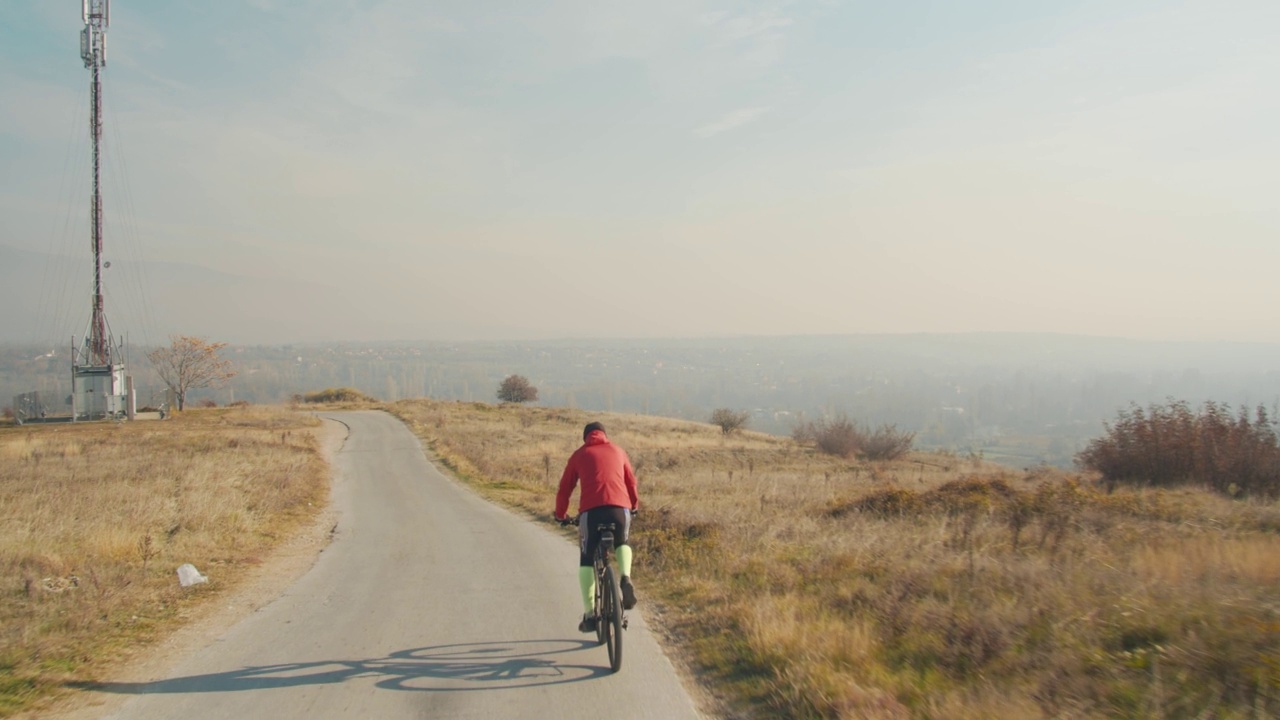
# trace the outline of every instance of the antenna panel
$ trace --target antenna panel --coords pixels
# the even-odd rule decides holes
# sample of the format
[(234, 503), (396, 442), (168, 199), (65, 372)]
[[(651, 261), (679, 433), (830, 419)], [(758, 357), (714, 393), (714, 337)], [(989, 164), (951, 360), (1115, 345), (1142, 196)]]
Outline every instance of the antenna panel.
[(104, 27), (109, 27), (110, 23), (110, 0), (103, 0), (104, 23)]
[(91, 38), (91, 30), (90, 26), (86, 25), (80, 34), (80, 42), (81, 56), (87, 68), (92, 61)]
[(106, 59), (107, 55), (106, 48), (106, 34), (99, 35), (100, 49), (100, 62), (102, 66), (106, 66)]
[(82, 0), (82, 8), (83, 20), (85, 24), (89, 24), (89, 6), (90, 0)]

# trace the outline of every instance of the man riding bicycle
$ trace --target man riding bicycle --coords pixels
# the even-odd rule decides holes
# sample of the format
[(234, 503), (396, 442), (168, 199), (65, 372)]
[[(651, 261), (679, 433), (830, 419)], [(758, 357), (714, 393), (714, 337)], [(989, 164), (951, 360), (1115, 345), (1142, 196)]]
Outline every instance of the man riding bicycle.
[(620, 584), (624, 609), (632, 609), (637, 601), (631, 580), (632, 549), (627, 543), (631, 515), (639, 508), (635, 474), (625, 451), (608, 440), (604, 426), (597, 421), (586, 425), (583, 432), (584, 444), (571, 455), (562, 475), (556, 499), (555, 518), (561, 521), (566, 520), (571, 496), (578, 481), (582, 484), (579, 500), (579, 515), (580, 556), (579, 577), (585, 611), (578, 628), (582, 632), (595, 632), (597, 619), (593, 615), (595, 588), (593, 557), (600, 540), (599, 525), (614, 524), (616, 558), (621, 576)]

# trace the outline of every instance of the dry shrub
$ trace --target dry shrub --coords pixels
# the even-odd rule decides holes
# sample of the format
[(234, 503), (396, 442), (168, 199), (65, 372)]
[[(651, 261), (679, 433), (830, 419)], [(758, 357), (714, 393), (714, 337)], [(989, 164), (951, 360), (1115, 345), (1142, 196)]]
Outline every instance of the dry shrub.
[(915, 433), (911, 432), (899, 431), (895, 425), (885, 424), (873, 431), (864, 431), (863, 439), (859, 454), (863, 458), (874, 461), (899, 459), (911, 450), (914, 441)]
[(857, 457), (874, 461), (899, 459), (912, 449), (915, 433), (898, 430), (895, 425), (885, 424), (873, 431), (851, 421), (844, 414), (833, 418), (825, 418), (816, 422), (799, 423), (793, 430), (792, 439), (802, 443), (812, 443), (823, 453), (843, 458)]
[(926, 506), (918, 493), (905, 489), (891, 488), (874, 492), (852, 501), (833, 502), (828, 509), (828, 515), (837, 518), (842, 517), (851, 512), (866, 513), (880, 517), (891, 517), (917, 514)]
[(713, 411), (709, 420), (710, 424), (719, 427), (723, 435), (727, 436), (746, 427), (750, 419), (750, 413), (746, 411), (737, 411), (727, 408), (718, 408)]
[(924, 494), (923, 500), (925, 505), (935, 510), (955, 514), (965, 512), (971, 509), (988, 510), (1001, 509), (1020, 494), (1002, 476), (992, 477), (968, 476), (944, 484)]
[(1280, 496), (1280, 451), (1274, 424), (1260, 404), (1251, 416), (1245, 407), (1233, 416), (1229, 405), (1209, 402), (1196, 414), (1185, 401), (1171, 401), (1165, 405), (1152, 405), (1145, 410), (1135, 405), (1120, 413), (1116, 423), (1107, 425), (1105, 436), (1094, 440), (1076, 457), (1080, 466), (1099, 472), (1110, 489), (1121, 483), (1159, 486), (1196, 485), (1233, 495), (1254, 495), (1271, 498)]
[(942, 484), (943, 485), (922, 493), (900, 488), (892, 488), (874, 491), (854, 500), (833, 502), (828, 509), (828, 515), (838, 518), (855, 511), (882, 517), (898, 517), (928, 513), (957, 515), (976, 510), (987, 511), (1002, 510), (1023, 496), (1002, 477), (989, 478), (969, 476)]
[(856, 424), (849, 420), (847, 416), (842, 415), (834, 418), (825, 418), (793, 432), (793, 437), (799, 440), (811, 440), (822, 453), (844, 458), (853, 458), (862, 444), (862, 433)]

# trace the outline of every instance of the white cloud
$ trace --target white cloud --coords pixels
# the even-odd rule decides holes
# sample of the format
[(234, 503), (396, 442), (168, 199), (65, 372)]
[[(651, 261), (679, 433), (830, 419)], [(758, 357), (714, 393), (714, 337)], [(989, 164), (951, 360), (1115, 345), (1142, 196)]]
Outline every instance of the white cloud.
[(714, 35), (714, 45), (731, 53), (748, 66), (756, 68), (769, 68), (783, 60), (786, 36), (784, 29), (793, 25), (795, 20), (775, 10), (769, 9), (746, 14), (734, 15), (723, 12), (704, 13), (698, 20)]
[(727, 131), (741, 127), (754, 121), (770, 110), (770, 107), (750, 107), (734, 110), (724, 115), (715, 121), (699, 127), (694, 131), (696, 135), (705, 138), (713, 137)]
[(721, 27), (730, 40), (742, 40), (758, 36), (779, 28), (790, 26), (794, 23), (791, 18), (781, 16), (772, 12), (764, 12), (751, 15), (739, 16), (725, 20), (720, 18), (715, 24)]

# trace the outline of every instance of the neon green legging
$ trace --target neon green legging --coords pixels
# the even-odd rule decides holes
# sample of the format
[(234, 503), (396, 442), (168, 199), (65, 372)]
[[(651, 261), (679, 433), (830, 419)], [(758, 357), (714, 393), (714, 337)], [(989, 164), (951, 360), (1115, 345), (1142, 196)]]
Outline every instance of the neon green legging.
[[(591, 613), (594, 608), (595, 581), (594, 568), (590, 566), (579, 567), (579, 579), (582, 592), (584, 612)], [(616, 548), (616, 557), (621, 576), (630, 578), (633, 554), (630, 545), (621, 545)]]

